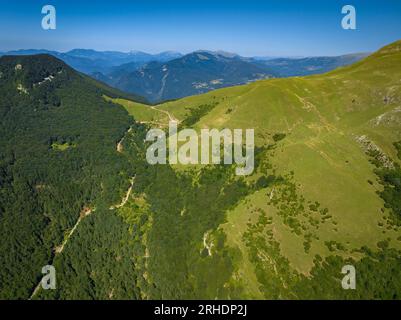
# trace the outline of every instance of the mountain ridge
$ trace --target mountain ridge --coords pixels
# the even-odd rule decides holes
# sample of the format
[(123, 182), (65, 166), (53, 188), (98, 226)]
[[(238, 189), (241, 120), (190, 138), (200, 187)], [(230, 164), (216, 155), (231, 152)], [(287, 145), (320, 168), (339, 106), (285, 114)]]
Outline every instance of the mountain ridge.
[(112, 68), (126, 63), (135, 62), (141, 65), (154, 60), (161, 61), (166, 61), (181, 56), (181, 54), (177, 52), (162, 52), (158, 54), (150, 54), (143, 52), (130, 52), (108, 51), (98, 51), (91, 49), (74, 49), (64, 52), (53, 51), (44, 49), (23, 49), (21, 50), (17, 50), (0, 53), (0, 55), (28, 55), (45, 53), (46, 54), (50, 54), (62, 60), (78, 71), (88, 74), (95, 72), (108, 72)]
[(217, 51), (198, 50), (194, 52), (166, 62), (157, 62), (153, 61), (141, 66), (134, 64), (129, 64), (117, 67), (110, 74), (96, 73), (91, 76), (123, 91), (141, 94), (154, 104), (163, 101), (177, 99), (184, 97), (203, 93), (220, 88), (244, 84), (265, 78), (299, 76), (326, 72), (342, 66), (350, 64), (364, 58), (367, 54), (353, 54), (336, 57), (320, 57), (296, 59), (281, 58), (264, 61), (251, 58), (242, 57), (236, 54)]
[[(167, 51), (156, 54), (150, 54), (140, 51), (123, 52), (113, 51), (98, 51), (91, 49), (75, 49), (65, 52), (32, 49), (11, 51), (0, 55), (15, 55), (50, 54), (62, 60), (75, 69), (113, 87), (137, 96), (143, 96), (152, 103), (176, 99), (191, 95), (204, 93), (218, 88), (243, 84), (264, 78), (299, 76), (326, 72), (362, 59), (367, 54), (353, 54), (334, 57), (282, 58), (269, 59), (246, 57), (233, 53), (222, 51), (198, 50), (185, 55), (172, 51)], [(169, 67), (173, 69), (166, 75), (164, 69)], [(207, 60), (214, 61), (214, 63), (206, 64)]]

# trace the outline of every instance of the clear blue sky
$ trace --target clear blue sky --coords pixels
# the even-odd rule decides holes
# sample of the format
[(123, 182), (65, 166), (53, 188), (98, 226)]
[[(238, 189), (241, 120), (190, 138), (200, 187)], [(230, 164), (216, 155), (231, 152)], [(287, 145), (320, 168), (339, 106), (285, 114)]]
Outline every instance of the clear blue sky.
[[(238, 53), (247, 56), (261, 55), (286, 56), (334, 55), (346, 53), (373, 51), (384, 45), (401, 38), (401, 0), (263, 0), (196, 0), (112, 0), (108, 1), (44, 0), (1, 0), (0, 5), (0, 51), (32, 48), (65, 51), (75, 48), (89, 48), (99, 50), (114, 50), (121, 51), (140, 50), (153, 53), (168, 50), (179, 51), (185, 53), (199, 49), (222, 50)], [(53, 4), (57, 10), (57, 30), (47, 31), (41, 29), (41, 7), (46, 4)], [(355, 5), (357, 12), (357, 30), (342, 30), (341, 25), (341, 7), (346, 4)]]

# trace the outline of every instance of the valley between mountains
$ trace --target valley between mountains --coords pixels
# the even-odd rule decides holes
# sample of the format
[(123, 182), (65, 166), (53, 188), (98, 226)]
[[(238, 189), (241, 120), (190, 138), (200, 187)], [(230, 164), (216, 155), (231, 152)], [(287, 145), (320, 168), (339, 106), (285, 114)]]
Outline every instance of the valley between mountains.
[[(33, 299), (399, 299), (401, 294), (401, 100), (401, 40), (353, 64), (322, 74), (299, 77), (266, 79), (149, 106), (142, 100), (111, 88), (76, 71), (60, 60), (48, 55), (22, 56), (5, 56), (0, 58), (0, 228), (1, 239), (0, 298), (28, 299), (40, 280), (42, 266), (52, 263), (57, 271), (57, 290), (37, 291)], [(235, 176), (234, 166), (170, 165), (149, 165), (146, 160), (146, 133), (151, 127), (166, 128), (172, 119), (178, 120), (181, 128), (255, 129), (255, 172), (247, 177)], [(357, 269), (357, 290), (342, 290), (342, 266), (352, 264)], [(97, 208), (80, 220), (84, 208)], [(62, 252), (56, 253), (60, 244), (64, 244)]]

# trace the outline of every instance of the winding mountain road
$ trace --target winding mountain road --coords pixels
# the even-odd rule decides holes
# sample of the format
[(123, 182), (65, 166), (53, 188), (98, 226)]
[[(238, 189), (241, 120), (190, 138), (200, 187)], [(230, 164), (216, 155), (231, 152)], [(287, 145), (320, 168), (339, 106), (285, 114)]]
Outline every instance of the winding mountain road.
[(168, 116), (170, 121), (174, 121), (175, 122), (180, 123), (180, 121), (170, 114), (168, 111), (159, 109), (153, 106), (150, 107), (150, 108), (157, 111), (164, 113)]
[(108, 209), (112, 210), (117, 209), (122, 207), (126, 204), (129, 199), (129, 197), (132, 192), (132, 191), (134, 184), (135, 177), (132, 177), (130, 180), (131, 183), (129, 188), (125, 196), (122, 200), (120, 204), (113, 206), (112, 206)]

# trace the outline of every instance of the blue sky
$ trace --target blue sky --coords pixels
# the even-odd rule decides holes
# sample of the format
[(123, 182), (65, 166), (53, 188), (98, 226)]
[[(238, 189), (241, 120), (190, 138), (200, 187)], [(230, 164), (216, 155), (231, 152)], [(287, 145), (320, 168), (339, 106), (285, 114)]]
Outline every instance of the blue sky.
[[(200, 1), (188, 0), (122, 0), (104, 1), (48, 0), (44, 1), (32, 0), (2, 0), (0, 4), (0, 51), (32, 48), (65, 51), (75, 48), (87, 48), (99, 50), (113, 50), (122, 51), (139, 50), (153, 53), (170, 50), (186, 53), (199, 49), (222, 50), (238, 53), (247, 56), (291, 56), (336, 55), (345, 53), (373, 51), (389, 43), (401, 38), (401, 0), (319, 0), (204, 0)], [(55, 5), (57, 12), (57, 30), (44, 31), (41, 27), (41, 7), (47, 4)], [(353, 4), (357, 12), (357, 30), (342, 30), (341, 25), (342, 16), (341, 9), (344, 4)]]

